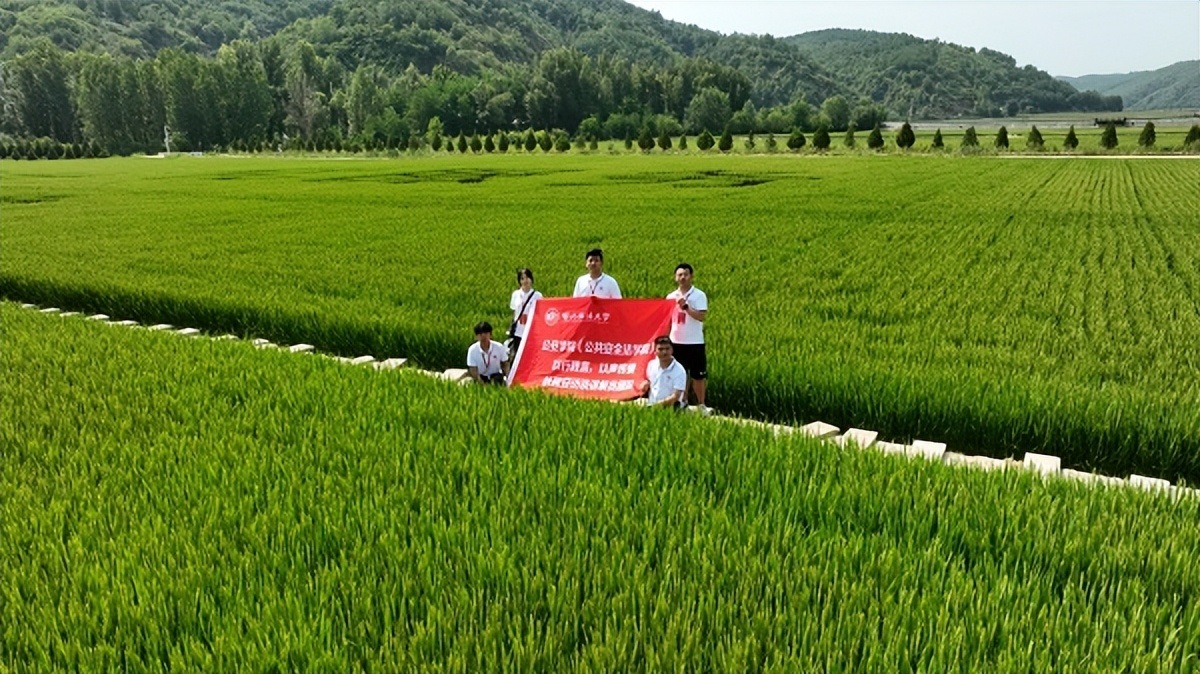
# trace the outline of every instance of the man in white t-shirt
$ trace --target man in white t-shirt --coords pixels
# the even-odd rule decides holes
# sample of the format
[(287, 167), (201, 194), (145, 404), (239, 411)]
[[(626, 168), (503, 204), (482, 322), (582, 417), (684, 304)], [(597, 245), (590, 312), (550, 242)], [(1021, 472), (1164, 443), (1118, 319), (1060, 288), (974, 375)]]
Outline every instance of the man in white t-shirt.
[(667, 295), (667, 299), (676, 301), (676, 307), (673, 318), (670, 339), (674, 346), (674, 356), (687, 372), (696, 401), (696, 409), (707, 413), (705, 403), (707, 367), (704, 333), (704, 324), (707, 314), (707, 297), (705, 293), (692, 285), (694, 270), (689, 263), (680, 263), (675, 270), (676, 290)]
[(533, 288), (533, 271), (527, 267), (517, 271), (518, 288), (512, 294), (510, 301), (510, 307), (513, 312), (513, 321), (509, 329), (510, 355), (514, 355), (527, 329), (527, 324), (532, 317), (535, 303), (543, 297), (541, 293)]
[(646, 380), (642, 383), (641, 390), (646, 396), (645, 405), (681, 409), (686, 406), (685, 394), (687, 383), (686, 371), (672, 355), (673, 349), (669, 336), (660, 336), (655, 341), (655, 350), (657, 358), (649, 363), (646, 369)]
[(588, 251), (585, 256), (585, 263), (588, 273), (578, 278), (575, 285), (572, 296), (577, 297), (593, 296), (602, 298), (621, 299), (621, 292), (615, 279), (603, 272), (604, 259), (602, 250), (598, 248)]
[(469, 347), (467, 355), (467, 364), (470, 375), (478, 384), (495, 384), (504, 385), (509, 368), (507, 348), (502, 344), (492, 340), (492, 327), (487, 321), (476, 324), (474, 331), (477, 341)]

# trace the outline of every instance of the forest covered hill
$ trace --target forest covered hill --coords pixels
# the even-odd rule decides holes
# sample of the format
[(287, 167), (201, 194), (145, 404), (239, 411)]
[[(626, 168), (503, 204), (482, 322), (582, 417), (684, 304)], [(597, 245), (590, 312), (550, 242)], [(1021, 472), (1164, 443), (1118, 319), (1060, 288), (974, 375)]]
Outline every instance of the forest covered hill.
[(1160, 69), (1119, 74), (1088, 75), (1079, 77), (1059, 77), (1078, 89), (1091, 89), (1107, 96), (1121, 96), (1125, 104), (1124, 109), (1134, 111), (1185, 108), (1200, 109), (1200, 59), (1176, 63)]

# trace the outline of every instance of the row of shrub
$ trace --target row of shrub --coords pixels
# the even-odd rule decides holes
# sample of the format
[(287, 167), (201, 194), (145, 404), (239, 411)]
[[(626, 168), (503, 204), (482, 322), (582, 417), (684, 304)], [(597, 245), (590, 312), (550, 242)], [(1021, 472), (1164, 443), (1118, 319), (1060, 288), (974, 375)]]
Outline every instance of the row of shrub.
[[(212, 148), (217, 152), (274, 152), (293, 151), (326, 152), (440, 151), (466, 153), (523, 151), (534, 152), (599, 150), (599, 141), (596, 136), (570, 135), (561, 130), (529, 130), (523, 132), (476, 134), (453, 137), (412, 135), (405, 139), (382, 139), (368, 144), (356, 141), (287, 139), (279, 143), (248, 143), (236, 141), (226, 148)], [(94, 141), (83, 143), (61, 143), (45, 137), (36, 139), (18, 139), (0, 142), (0, 159), (65, 159), (106, 157), (109, 153)], [(829, 149), (835, 143), (827, 128), (819, 127), (810, 137), (797, 129), (781, 142), (773, 133), (763, 138), (751, 133), (742, 140), (745, 150), (775, 152), (783, 148), (797, 152), (807, 146), (820, 151)], [(647, 127), (637, 137), (625, 136), (624, 149), (637, 148), (646, 152), (654, 150), (689, 149), (689, 138), (685, 133), (676, 140), (665, 131), (655, 137)], [(700, 151), (718, 150), (726, 153), (734, 149), (734, 137), (728, 127), (718, 138), (705, 129), (694, 141)], [(917, 135), (906, 121), (894, 136), (895, 146), (907, 151), (915, 145)], [(1147, 122), (1138, 137), (1138, 147), (1149, 150), (1155, 147), (1157, 136), (1154, 122)], [(961, 138), (961, 149), (968, 153), (984, 145), (973, 125), (966, 129)], [(876, 124), (865, 140), (866, 148), (882, 151), (887, 143), (880, 125)], [(1046, 149), (1042, 134), (1035, 124), (1024, 138), (1026, 149), (1038, 151)], [(1114, 123), (1108, 123), (1100, 137), (1100, 147), (1107, 150), (1115, 149), (1119, 143)], [(1200, 151), (1200, 125), (1192, 125), (1183, 144), (1184, 151)], [(1000, 126), (990, 144), (999, 150), (1010, 149), (1008, 128)], [(1077, 150), (1080, 141), (1072, 125), (1063, 141), (1062, 150)], [(860, 143), (853, 128), (842, 135), (841, 146), (855, 149)], [(947, 148), (939, 128), (930, 141), (930, 149), (938, 150)], [(610, 151), (616, 148), (609, 142)]]

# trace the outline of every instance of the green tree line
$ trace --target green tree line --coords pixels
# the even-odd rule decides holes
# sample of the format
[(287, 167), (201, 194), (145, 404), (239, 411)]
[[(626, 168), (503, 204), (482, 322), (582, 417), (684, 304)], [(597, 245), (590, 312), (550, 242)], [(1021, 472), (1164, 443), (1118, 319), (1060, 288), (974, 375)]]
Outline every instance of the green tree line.
[(438, 64), (425, 74), (412, 64), (395, 76), (371, 63), (348, 72), (335, 57), (321, 55), (307, 41), (285, 46), (280, 39), (257, 42), (237, 40), (220, 48), (211, 58), (168, 47), (151, 60), (83, 52), (69, 53), (46, 41), (0, 66), (0, 133), (17, 138), (46, 138), (62, 143), (96, 144), (106, 153), (160, 152), (169, 138), (172, 150), (254, 147), (296, 141), (325, 148), (355, 143), (364, 147), (402, 147), (428, 136), (431, 119), (450, 137), (534, 128), (562, 130), (582, 139), (618, 139), (636, 137), (645, 129), (655, 137), (726, 130), (732, 133), (789, 133), (793, 130), (871, 128), (886, 118), (884, 109), (864, 98), (852, 103), (837, 94), (815, 107), (801, 94), (787, 104), (759, 109), (752, 103), (750, 81), (734, 68), (701, 58), (678, 59), (665, 67), (588, 54), (565, 46), (545, 51), (530, 67), (511, 65), (479, 75), (465, 75)]

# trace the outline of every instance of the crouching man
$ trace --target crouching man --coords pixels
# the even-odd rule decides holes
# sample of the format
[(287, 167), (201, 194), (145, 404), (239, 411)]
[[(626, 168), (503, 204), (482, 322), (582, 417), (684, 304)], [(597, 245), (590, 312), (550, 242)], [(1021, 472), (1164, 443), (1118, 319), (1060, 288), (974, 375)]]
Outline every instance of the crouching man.
[(509, 370), (508, 355), (508, 349), (502, 344), (492, 340), (492, 327), (487, 321), (477, 324), (474, 328), (475, 337), (477, 341), (469, 347), (467, 355), (467, 364), (470, 375), (475, 382), (482, 384), (493, 384), (504, 385)]
[(641, 390), (646, 396), (644, 405), (680, 409), (686, 405), (687, 372), (673, 357), (673, 346), (669, 336), (660, 336), (655, 341), (655, 350), (657, 358), (649, 363), (646, 369), (646, 379), (641, 386)]

